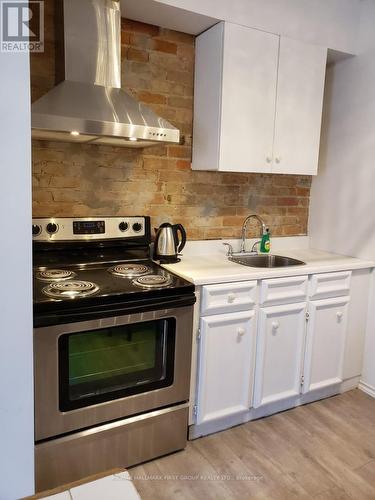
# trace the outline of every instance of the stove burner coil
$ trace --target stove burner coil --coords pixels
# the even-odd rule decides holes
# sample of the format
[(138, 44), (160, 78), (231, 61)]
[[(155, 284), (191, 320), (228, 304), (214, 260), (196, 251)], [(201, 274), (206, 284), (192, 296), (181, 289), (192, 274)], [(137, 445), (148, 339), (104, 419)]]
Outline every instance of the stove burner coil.
[(68, 279), (73, 278), (77, 275), (74, 272), (66, 270), (54, 269), (46, 269), (48, 270), (44, 270), (37, 272), (36, 277), (38, 280), (47, 282), (50, 281), (61, 281), (66, 280)]
[(148, 288), (163, 288), (169, 286), (172, 282), (172, 278), (161, 275), (157, 275), (149, 274), (151, 275), (142, 276), (134, 280), (133, 281), (133, 285), (134, 284), (141, 287)]
[(150, 268), (141, 264), (137, 264), (128, 263), (124, 264), (120, 264), (112, 267), (108, 269), (111, 274), (122, 277), (131, 278), (143, 275), (150, 272)]
[(57, 282), (51, 284), (46, 287), (42, 290), (44, 294), (48, 296), (53, 298), (64, 299), (71, 299), (84, 297), (89, 296), (95, 293), (99, 290), (99, 287), (94, 283), (86, 281), (72, 280), (71, 281)]

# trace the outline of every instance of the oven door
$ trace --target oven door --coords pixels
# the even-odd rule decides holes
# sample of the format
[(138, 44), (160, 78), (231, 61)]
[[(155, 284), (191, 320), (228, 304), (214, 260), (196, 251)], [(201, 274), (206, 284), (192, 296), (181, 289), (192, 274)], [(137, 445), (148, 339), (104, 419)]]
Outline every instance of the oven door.
[(36, 328), (34, 332), (36, 441), (83, 429), (102, 423), (146, 412), (187, 401), (189, 397), (193, 306), (176, 308), (62, 325)]

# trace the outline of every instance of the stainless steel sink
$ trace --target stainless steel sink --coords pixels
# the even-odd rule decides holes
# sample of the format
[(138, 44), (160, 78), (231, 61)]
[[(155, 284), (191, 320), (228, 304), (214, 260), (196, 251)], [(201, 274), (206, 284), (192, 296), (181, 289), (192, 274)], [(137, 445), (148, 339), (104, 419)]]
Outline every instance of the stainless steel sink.
[(305, 262), (295, 259), (287, 257), (276, 255), (271, 255), (267, 254), (261, 255), (237, 255), (228, 256), (229, 260), (235, 263), (251, 267), (268, 268), (283, 267), (305, 265)]

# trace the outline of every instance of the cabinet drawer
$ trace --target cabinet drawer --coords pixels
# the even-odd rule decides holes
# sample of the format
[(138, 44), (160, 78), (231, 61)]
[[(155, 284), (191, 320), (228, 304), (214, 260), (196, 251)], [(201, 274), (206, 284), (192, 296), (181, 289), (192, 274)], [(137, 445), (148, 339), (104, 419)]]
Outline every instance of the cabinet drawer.
[(260, 290), (260, 304), (263, 306), (279, 305), (305, 301), (307, 297), (308, 285), (308, 276), (298, 276), (296, 277), (279, 278), (262, 280)]
[(202, 297), (201, 314), (204, 315), (252, 309), (255, 305), (256, 301), (257, 281), (246, 281), (248, 282), (231, 283), (203, 286), (202, 293)]
[(327, 273), (312, 275), (310, 283), (309, 296), (312, 299), (319, 299), (349, 295), (350, 289), (351, 271), (344, 271), (346, 272)]

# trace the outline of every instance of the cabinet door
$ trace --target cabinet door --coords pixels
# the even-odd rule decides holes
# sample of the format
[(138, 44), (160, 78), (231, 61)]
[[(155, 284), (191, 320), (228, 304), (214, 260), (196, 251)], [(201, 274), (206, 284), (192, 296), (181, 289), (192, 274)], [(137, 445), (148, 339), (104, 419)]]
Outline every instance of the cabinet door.
[(349, 298), (341, 298), (327, 299), (314, 301), (309, 304), (309, 318), (307, 334), (307, 343), (304, 373), (304, 380), (303, 391), (304, 393), (339, 383), (342, 381), (342, 374), (346, 332), (347, 328), (347, 315)]
[(306, 325), (306, 302), (298, 304), (277, 306), (260, 309), (257, 347), (255, 381), (254, 400), (254, 408), (300, 394), (301, 381)]
[(327, 50), (322, 47), (286, 38), (281, 36), (280, 45), (276, 111), (273, 173), (306, 174), (312, 175), (317, 173), (321, 125), (321, 121), (325, 76)]
[(202, 423), (235, 414), (249, 409), (251, 405), (253, 382), (253, 375), (255, 351), (255, 311), (250, 312), (234, 313), (206, 317), (201, 320), (201, 336), (199, 358), (197, 425)]
[(229, 23), (225, 23), (222, 93), (221, 128), (219, 170), (241, 172), (271, 172), (273, 136), (275, 113), (279, 36)]
[(221, 105), (222, 83), (222, 70), (223, 50), (224, 24), (222, 21), (196, 38), (195, 57), (194, 109), (193, 118), (192, 170), (217, 170), (219, 166), (220, 132), (221, 128)]

